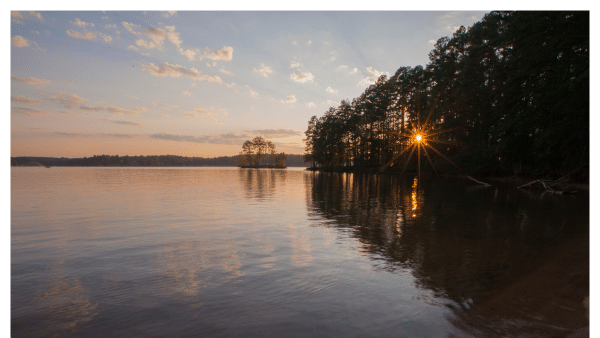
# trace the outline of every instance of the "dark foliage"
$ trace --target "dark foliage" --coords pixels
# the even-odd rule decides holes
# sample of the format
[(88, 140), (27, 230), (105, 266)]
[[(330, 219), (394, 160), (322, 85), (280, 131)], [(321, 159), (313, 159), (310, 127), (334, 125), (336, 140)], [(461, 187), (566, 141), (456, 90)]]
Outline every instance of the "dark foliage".
[[(431, 62), (425, 67), (402, 67), (390, 78), (383, 76), (357, 99), (342, 101), (338, 107), (331, 107), (321, 118), (311, 117), (306, 134), (306, 161), (323, 170), (348, 170), (371, 171), (385, 167), (390, 171), (406, 162), (406, 156), (395, 158), (405, 147), (400, 141), (415, 126), (426, 124), (432, 128), (431, 133), (439, 133), (433, 146), (468, 173), (482, 175), (530, 175), (554, 177), (570, 173), (575, 178), (586, 180), (589, 175), (589, 12), (536, 11), (532, 12), (491, 12), (470, 28), (460, 27), (452, 36), (439, 39), (429, 56)], [(438, 172), (452, 172), (458, 170), (437, 156), (431, 156), (433, 161), (421, 165), (421, 170), (431, 170), (431, 163)], [(409, 168), (416, 168), (416, 164), (411, 162)]]

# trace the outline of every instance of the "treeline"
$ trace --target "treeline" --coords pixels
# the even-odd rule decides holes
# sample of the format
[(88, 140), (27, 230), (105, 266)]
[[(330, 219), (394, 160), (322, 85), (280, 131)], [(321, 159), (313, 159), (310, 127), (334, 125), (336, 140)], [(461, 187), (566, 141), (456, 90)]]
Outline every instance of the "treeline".
[[(239, 160), (239, 156), (224, 156), (212, 158), (194, 157), (187, 157), (172, 155), (131, 156), (108, 155), (95, 155), (91, 157), (74, 158), (30, 157), (11, 157), (11, 165), (14, 166), (112, 166), (138, 166), (143, 167), (150, 166), (163, 166), (167, 167), (174, 166), (188, 166), (192, 167), (201, 166), (221, 166), (230, 167), (237, 166)], [(307, 165), (303, 160), (303, 155), (287, 155), (286, 164), (289, 167), (306, 167)]]
[[(573, 175), (585, 180), (589, 173), (589, 12), (531, 12), (492, 12), (468, 29), (461, 27), (451, 36), (439, 39), (429, 55), (430, 63), (423, 67), (402, 67), (391, 77), (382, 76), (359, 97), (341, 102), (339, 106), (330, 108), (321, 118), (311, 117), (306, 134), (306, 159), (314, 166), (327, 170), (379, 170), (387, 164), (388, 170), (403, 166), (409, 154), (395, 158), (408, 147), (407, 135), (423, 126), (429, 129), (427, 139), (429, 144), (466, 172), (482, 175), (506, 175), (511, 174), (560, 176), (575, 171)], [(421, 159), (421, 170), (431, 170), (431, 163), (438, 172), (457, 172), (456, 168), (429, 148), (431, 162)], [(415, 159), (409, 167), (416, 168)]]

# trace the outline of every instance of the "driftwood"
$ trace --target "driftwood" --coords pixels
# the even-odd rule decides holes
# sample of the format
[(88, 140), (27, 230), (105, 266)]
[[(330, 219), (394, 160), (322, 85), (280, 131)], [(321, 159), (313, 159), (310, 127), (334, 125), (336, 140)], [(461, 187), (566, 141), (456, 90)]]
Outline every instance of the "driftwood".
[(533, 184), (538, 183), (540, 183), (544, 188), (546, 192), (557, 194), (568, 194), (577, 192), (575, 191), (561, 191), (552, 189), (552, 185), (553, 186), (558, 183), (558, 181), (553, 183), (551, 182), (553, 181), (541, 180), (535, 180), (533, 181), (522, 185), (516, 188), (522, 189), (520, 188), (530, 188)]
[(490, 184), (483, 182), (477, 180), (467, 175), (466, 177), (473, 181), (483, 185), (486, 186), (491, 186)]

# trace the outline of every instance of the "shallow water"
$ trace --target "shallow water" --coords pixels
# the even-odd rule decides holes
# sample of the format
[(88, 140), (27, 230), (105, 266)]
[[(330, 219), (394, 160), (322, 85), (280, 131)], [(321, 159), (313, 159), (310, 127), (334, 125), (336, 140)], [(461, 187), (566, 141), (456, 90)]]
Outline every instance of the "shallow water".
[(396, 178), (307, 172), (301, 169), (271, 170), (224, 168), (17, 168), (11, 168), (11, 327), (13, 336), (201, 336), (220, 337), (243, 336), (379, 336), (384, 337), (561, 336), (588, 324), (582, 301), (589, 292), (589, 202), (588, 195), (564, 196), (519, 190), (513, 186), (483, 187), (465, 179), (440, 180), (433, 176)]

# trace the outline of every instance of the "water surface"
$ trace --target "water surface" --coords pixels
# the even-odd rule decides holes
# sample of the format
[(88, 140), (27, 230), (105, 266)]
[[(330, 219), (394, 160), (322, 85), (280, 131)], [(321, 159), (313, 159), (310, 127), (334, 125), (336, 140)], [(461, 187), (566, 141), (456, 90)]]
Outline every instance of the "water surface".
[(563, 196), (518, 190), (513, 186), (484, 188), (467, 180), (405, 177), (397, 178), (307, 172), (301, 169), (273, 170), (222, 168), (27, 168), (11, 168), (11, 327), (13, 337), (40, 336), (201, 336), (220, 337), (243, 336), (372, 336), (391, 337), (562, 336), (588, 324), (582, 302), (589, 291), (589, 203), (587, 195)]

